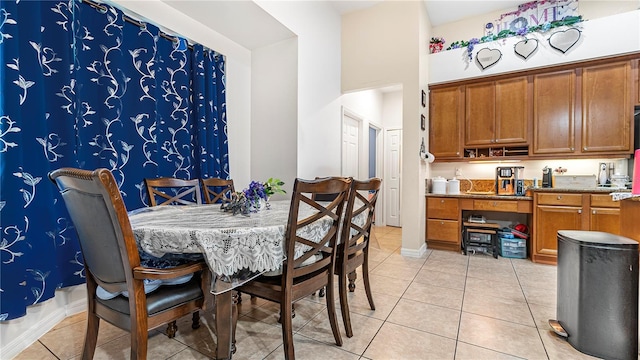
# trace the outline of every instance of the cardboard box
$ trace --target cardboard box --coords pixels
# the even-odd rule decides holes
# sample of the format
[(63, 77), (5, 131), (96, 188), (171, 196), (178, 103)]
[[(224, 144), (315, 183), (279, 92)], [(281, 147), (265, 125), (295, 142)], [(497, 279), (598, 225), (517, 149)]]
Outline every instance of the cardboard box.
[(554, 176), (553, 181), (553, 188), (570, 189), (593, 189), (597, 187), (596, 175), (560, 175), (558, 176)]

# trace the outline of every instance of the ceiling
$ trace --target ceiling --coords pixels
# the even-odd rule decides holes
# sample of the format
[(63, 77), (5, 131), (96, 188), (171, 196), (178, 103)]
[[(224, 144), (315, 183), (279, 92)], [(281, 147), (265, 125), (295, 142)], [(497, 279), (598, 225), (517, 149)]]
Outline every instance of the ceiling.
[[(296, 36), (296, 35), (271, 16), (253, 1), (241, 0), (161, 0), (166, 4), (179, 11), (248, 49), (254, 49)], [(519, 4), (526, 2), (525, 0), (424, 0), (425, 4), (432, 26), (437, 26), (475, 16), (500, 10), (515, 10)], [(394, 1), (392, 0), (317, 0), (327, 2), (336, 12), (343, 14), (375, 6), (383, 1)]]

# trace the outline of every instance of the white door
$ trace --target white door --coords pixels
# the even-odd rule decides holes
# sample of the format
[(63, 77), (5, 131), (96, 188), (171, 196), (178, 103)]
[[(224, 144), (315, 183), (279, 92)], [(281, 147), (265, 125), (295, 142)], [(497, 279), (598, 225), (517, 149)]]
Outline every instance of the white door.
[(360, 133), (359, 128), (360, 124), (359, 120), (345, 112), (343, 116), (342, 153), (342, 176), (348, 177), (359, 178), (359, 161), (360, 139)]
[(400, 190), (401, 168), (401, 140), (402, 130), (387, 130), (385, 142), (386, 144), (385, 156), (386, 160), (386, 174), (384, 183), (386, 204), (386, 216), (385, 220), (387, 226), (401, 226), (400, 202), (401, 200)]

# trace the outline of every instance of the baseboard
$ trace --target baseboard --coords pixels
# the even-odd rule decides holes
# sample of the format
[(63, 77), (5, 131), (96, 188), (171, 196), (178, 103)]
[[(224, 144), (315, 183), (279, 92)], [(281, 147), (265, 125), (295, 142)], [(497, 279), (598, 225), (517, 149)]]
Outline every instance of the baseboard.
[[(54, 301), (50, 304), (41, 304), (47, 306), (42, 311), (47, 313), (42, 318), (31, 324), (26, 330), (22, 332), (12, 340), (4, 345), (0, 351), (0, 359), (12, 359), (34, 343), (40, 338), (68, 316), (73, 315), (86, 310), (86, 299), (78, 299), (62, 307), (56, 307)], [(26, 316), (18, 320), (22, 320), (29, 323), (29, 310)]]
[(425, 255), (427, 251), (426, 243), (423, 243), (421, 247), (419, 249), (415, 250), (413, 249), (401, 248), (401, 255), (404, 256), (416, 258), (419, 258)]

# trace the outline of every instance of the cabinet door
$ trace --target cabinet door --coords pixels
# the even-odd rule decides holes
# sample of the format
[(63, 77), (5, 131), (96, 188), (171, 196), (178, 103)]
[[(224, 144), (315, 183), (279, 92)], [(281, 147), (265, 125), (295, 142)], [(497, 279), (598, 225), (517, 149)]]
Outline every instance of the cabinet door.
[(597, 66), (585, 67), (582, 74), (582, 153), (613, 152), (630, 152), (633, 142), (631, 128), (633, 120), (633, 108), (631, 104), (631, 70), (630, 61)]
[(606, 232), (618, 235), (620, 234), (620, 210), (612, 208), (593, 208), (592, 206), (590, 217), (590, 231), (599, 231)]
[(533, 154), (569, 154), (575, 151), (574, 115), (575, 99), (575, 70), (568, 70), (534, 76), (534, 115)]
[(462, 86), (455, 86), (430, 90), (430, 114), (429, 137), (429, 150), (437, 158), (458, 158), (462, 157), (461, 129), (461, 121), (463, 116), (464, 94)]
[(495, 143), (495, 87), (494, 82), (485, 82), (466, 86), (465, 107), (465, 146), (484, 145)]
[(557, 230), (581, 230), (582, 220), (582, 209), (577, 207), (555, 206), (536, 206), (535, 221), (533, 259), (535, 261), (537, 256), (542, 255), (541, 258), (549, 258), (557, 256)]
[(636, 61), (632, 61), (632, 71), (634, 75), (633, 78), (633, 82), (635, 85), (635, 92), (636, 96), (635, 97), (634, 96), (636, 105), (640, 106), (640, 60), (634, 60)]
[(496, 100), (495, 111), (495, 142), (501, 144), (528, 143), (528, 132), (529, 116), (531, 109), (529, 102), (529, 90), (527, 77), (517, 77), (519, 78), (501, 80), (495, 82), (495, 96)]
[(459, 215), (459, 205), (457, 198), (447, 198), (427, 197), (427, 218), (442, 219), (457, 220)]

